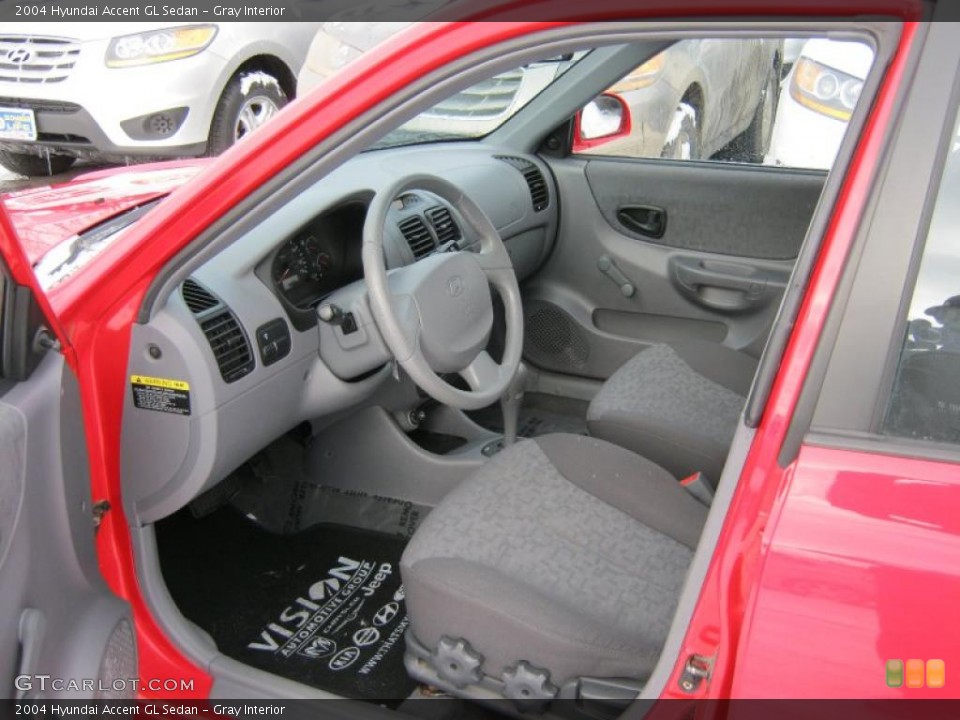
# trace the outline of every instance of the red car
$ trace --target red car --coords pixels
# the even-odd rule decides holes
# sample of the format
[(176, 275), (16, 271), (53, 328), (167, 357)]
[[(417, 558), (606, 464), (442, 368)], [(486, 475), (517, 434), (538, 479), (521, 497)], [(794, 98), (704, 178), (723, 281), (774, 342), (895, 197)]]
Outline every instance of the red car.
[[(414, 26), (349, 66), (249, 139), (204, 166), (128, 169), (8, 198), (0, 219), (3, 297), (0, 331), (0, 586), (4, 644), (1, 674), (17, 698), (209, 699), (210, 710), (232, 715), (236, 705), (216, 698), (356, 698), (374, 715), (409, 712), (408, 697), (496, 702), (527, 713), (643, 713), (639, 700), (757, 698), (957, 698), (960, 640), (960, 270), (956, 72), (960, 43), (952, 23), (926, 22), (929, 4), (874, 0), (826, 9), (833, 17), (789, 23), (790, 2), (750, 20), (711, 6), (696, 26), (676, 22), (677, 4), (591, 6), (603, 22), (438, 23)], [(734, 148), (702, 160), (616, 157), (600, 144), (644, 123), (609, 95), (592, 107), (605, 117), (580, 155), (581, 108), (640, 68), (680, 38), (787, 40), (825, 35), (872, 49), (873, 65), (863, 81), (811, 63), (783, 93), (848, 127), (830, 172), (739, 162)], [(484, 137), (416, 133), (412, 118), (453, 96), (467, 114), (510, 106)], [(536, 95), (519, 99), (495, 76), (559, 57), (567, 66)], [(31, 256), (17, 237), (49, 244)]]

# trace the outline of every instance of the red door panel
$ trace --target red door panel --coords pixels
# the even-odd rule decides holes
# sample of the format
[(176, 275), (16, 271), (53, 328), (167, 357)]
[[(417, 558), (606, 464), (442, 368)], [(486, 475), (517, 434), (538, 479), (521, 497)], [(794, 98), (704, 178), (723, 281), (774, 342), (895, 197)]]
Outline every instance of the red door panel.
[[(808, 446), (803, 447), (765, 534), (766, 551), (759, 581), (744, 623), (732, 693), (734, 697), (804, 697), (814, 689), (817, 697), (960, 698), (960, 624), (957, 620), (960, 603), (960, 467), (954, 464)], [(942, 688), (888, 687), (886, 676), (887, 660), (943, 660), (947, 674)]]

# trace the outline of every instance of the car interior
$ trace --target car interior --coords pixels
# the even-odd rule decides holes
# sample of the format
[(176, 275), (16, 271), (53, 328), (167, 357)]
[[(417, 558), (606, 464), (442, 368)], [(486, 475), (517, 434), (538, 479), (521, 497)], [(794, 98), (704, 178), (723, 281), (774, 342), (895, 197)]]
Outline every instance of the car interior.
[[(214, 696), (352, 697), (410, 710), (410, 698), (451, 697), (466, 701), (508, 701), (508, 710), (550, 713), (556, 700), (590, 698), (613, 715), (647, 686), (672, 630), (693, 562), (715, 496), (737, 480), (737, 468), (723, 468), (743, 422), (744, 406), (828, 180), (828, 172), (741, 161), (727, 148), (710, 157), (624, 156), (572, 149), (578, 110), (683, 37), (668, 31), (580, 37), (508, 51), (421, 93), (388, 132), (375, 127), (358, 136), (364, 150), (332, 168), (304, 172), (165, 278), (133, 327), (122, 439), (123, 494), (143, 591), (153, 614), (183, 652), (215, 677)], [(736, 120), (737, 138), (755, 130), (754, 119), (788, 91), (783, 31), (769, 34), (761, 82)], [(655, 134), (655, 121), (636, 113), (652, 85), (623, 91), (632, 132)], [(741, 38), (717, 29), (711, 37), (736, 49), (740, 85), (756, 34)], [(853, 27), (831, 30), (831, 37), (876, 47), (876, 36)], [(538, 67), (536, 86), (524, 88), (526, 67)], [(701, 62), (721, 62), (711, 46)]]

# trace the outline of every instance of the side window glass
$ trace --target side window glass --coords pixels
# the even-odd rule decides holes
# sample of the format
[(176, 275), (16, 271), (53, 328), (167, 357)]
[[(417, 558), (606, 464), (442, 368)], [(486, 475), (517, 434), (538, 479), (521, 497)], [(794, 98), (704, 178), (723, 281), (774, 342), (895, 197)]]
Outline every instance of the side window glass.
[(894, 386), (883, 429), (886, 434), (939, 442), (960, 443), (960, 244), (956, 241), (960, 230), (960, 141), (960, 128), (955, 128), (954, 140), (949, 151), (907, 316), (907, 324)]
[(806, 39), (693, 39), (680, 41), (628, 73), (578, 115), (573, 152), (605, 156), (720, 161), (821, 169), (830, 169), (873, 61), (873, 50), (861, 42)]

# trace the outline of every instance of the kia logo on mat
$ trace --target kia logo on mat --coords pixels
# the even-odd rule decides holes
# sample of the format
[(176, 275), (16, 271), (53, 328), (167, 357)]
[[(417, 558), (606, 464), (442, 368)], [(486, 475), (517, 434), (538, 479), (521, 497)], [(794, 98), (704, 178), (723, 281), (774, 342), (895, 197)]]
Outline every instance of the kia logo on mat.
[(351, 666), (356, 661), (360, 654), (359, 648), (350, 646), (342, 650), (331, 659), (328, 665), (331, 670), (336, 671), (341, 671)]
[(24, 48), (16, 48), (9, 51), (6, 55), (7, 60), (15, 64), (21, 65), (27, 62), (31, 59), (32, 55), (30, 51)]

